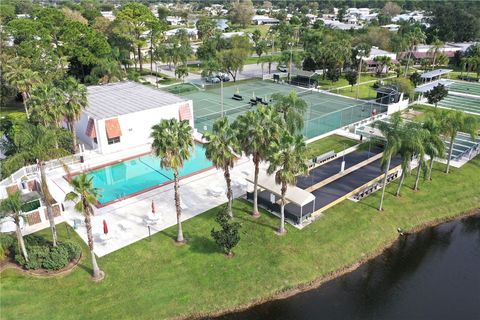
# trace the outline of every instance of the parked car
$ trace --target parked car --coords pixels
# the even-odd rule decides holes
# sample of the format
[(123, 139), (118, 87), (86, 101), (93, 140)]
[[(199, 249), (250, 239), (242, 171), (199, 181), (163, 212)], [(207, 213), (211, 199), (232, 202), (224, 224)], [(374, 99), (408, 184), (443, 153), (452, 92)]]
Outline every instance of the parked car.
[(280, 65), (278, 65), (277, 68), (280, 72), (287, 72), (287, 66), (282, 64)]
[(220, 79), (218, 77), (214, 76), (209, 76), (205, 78), (205, 81), (208, 83), (219, 83), (220, 81)]
[(215, 76), (220, 80), (223, 80), (223, 82), (227, 82), (230, 81), (230, 77), (229, 79), (228, 75), (224, 74), (220, 75)]

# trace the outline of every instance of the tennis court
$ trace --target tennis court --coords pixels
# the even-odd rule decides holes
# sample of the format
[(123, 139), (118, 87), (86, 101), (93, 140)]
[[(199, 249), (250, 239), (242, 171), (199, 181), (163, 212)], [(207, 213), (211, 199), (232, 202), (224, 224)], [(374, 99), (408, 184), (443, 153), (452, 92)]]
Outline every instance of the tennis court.
[[(307, 138), (311, 138), (367, 118), (374, 114), (386, 112), (386, 106), (366, 101), (351, 99), (331, 94), (314, 91), (285, 84), (279, 84), (268, 81), (255, 80), (236, 84), (232, 83), (224, 87), (224, 98), (223, 106), (225, 115), (232, 121), (239, 115), (256, 108), (249, 105), (250, 98), (256, 99), (260, 98), (264, 101), (270, 103), (272, 95), (276, 93), (288, 94), (291, 90), (295, 90), (307, 103), (308, 107), (305, 117), (305, 123), (303, 133)], [(220, 86), (218, 87), (182, 95), (193, 101), (193, 105), (195, 120), (195, 127), (200, 131), (211, 130), (214, 121), (221, 116), (221, 95)], [(232, 99), (234, 94), (242, 96), (244, 100), (240, 101)]]
[(449, 87), (449, 91), (462, 93), (479, 96), (480, 98), (480, 83), (462, 82), (458, 81), (454, 81), (454, 83)]
[(468, 112), (476, 114), (480, 114), (480, 95), (478, 99), (477, 98), (460, 96), (450, 94), (437, 104), (442, 107), (454, 109)]

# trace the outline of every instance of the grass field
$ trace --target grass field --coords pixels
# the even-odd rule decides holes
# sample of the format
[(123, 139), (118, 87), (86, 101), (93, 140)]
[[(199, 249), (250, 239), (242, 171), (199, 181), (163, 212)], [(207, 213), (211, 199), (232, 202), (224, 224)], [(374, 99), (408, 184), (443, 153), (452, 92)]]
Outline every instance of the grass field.
[(345, 137), (338, 135), (331, 135), (321, 139), (317, 140), (308, 144), (307, 143), (307, 148), (308, 158), (312, 158), (333, 150), (337, 153), (343, 150), (353, 146), (359, 143), (358, 141)]
[[(250, 218), (251, 204), (240, 200), (234, 202), (235, 219), (242, 224), (241, 241), (232, 259), (226, 259), (211, 240), (210, 231), (215, 225), (213, 218), (218, 209), (212, 210), (183, 223), (188, 245), (176, 247), (173, 241), (177, 229), (170, 228), (153, 236), (151, 240), (143, 240), (97, 260), (107, 275), (103, 282), (97, 284), (90, 282), (90, 264), (84, 244), (84, 258), (78, 267), (71, 273), (62, 277), (45, 279), (30, 278), (14, 270), (6, 270), (1, 275), (1, 301), (2, 319), (134, 319), (163, 319), (231, 308), (257, 299), (270, 297), (281, 290), (285, 290), (310, 281), (358, 261), (370, 253), (378, 250), (398, 237), (397, 226), (406, 230), (439, 219), (447, 218), (477, 207), (480, 203), (478, 171), (480, 167), (480, 158), (478, 157), (460, 169), (452, 169), (452, 174), (446, 175), (439, 170), (444, 167), (436, 164), (432, 182), (423, 182), (417, 192), (412, 191), (413, 176), (407, 176), (402, 198), (395, 198), (392, 194), (396, 185), (388, 186), (384, 212), (377, 212), (379, 192), (357, 203), (346, 201), (327, 211), (321, 219), (301, 230), (288, 226), (288, 234), (283, 237), (276, 236), (274, 232), (280, 220), (264, 212), (258, 220)], [(60, 225), (58, 229), (62, 240), (66, 237), (65, 225)], [(81, 241), (74, 234), (75, 241)]]
[[(349, 86), (349, 83), (342, 75), (338, 81), (333, 83), (329, 80), (320, 78), (318, 82), (318, 86), (319, 85), (321, 89), (328, 90), (334, 88), (342, 87), (345, 86)], [(360, 78), (360, 83), (368, 81), (376, 80), (380, 80), (382, 78), (379, 78), (373, 75), (366, 74), (362, 74)], [(354, 92), (355, 90), (355, 85), (354, 87)]]
[[(359, 99), (368, 100), (375, 99), (376, 97), (376, 92), (373, 88), (373, 83), (367, 83), (369, 84), (364, 84), (359, 86), (359, 91), (358, 96)], [(349, 87), (350, 88), (345, 88), (337, 90), (333, 90), (332, 92), (342, 95), (350, 97), (355, 98), (357, 97), (357, 87), (355, 86), (354, 85), (353, 90)]]

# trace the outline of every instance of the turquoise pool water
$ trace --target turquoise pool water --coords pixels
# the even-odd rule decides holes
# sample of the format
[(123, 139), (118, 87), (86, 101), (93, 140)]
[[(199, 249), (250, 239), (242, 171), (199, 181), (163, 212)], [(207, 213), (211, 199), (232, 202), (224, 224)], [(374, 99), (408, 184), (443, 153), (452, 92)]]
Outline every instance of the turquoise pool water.
[[(173, 181), (173, 170), (160, 169), (160, 160), (152, 155), (145, 155), (116, 164), (107, 166), (90, 172), (88, 176), (94, 178), (93, 183), (95, 187), (100, 189), (101, 196), (99, 200), (100, 204), (104, 204), (168, 182)], [(211, 167), (212, 163), (206, 158), (203, 146), (197, 144), (190, 159), (184, 163), (184, 167), (179, 170), (180, 177), (188, 175), (207, 168)]]

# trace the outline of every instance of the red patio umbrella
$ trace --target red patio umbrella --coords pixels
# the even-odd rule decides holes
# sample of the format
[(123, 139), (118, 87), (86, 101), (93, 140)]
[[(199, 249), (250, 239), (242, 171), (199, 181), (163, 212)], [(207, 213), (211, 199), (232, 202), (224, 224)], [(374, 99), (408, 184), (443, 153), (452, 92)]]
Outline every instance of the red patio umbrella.
[(152, 214), (155, 214), (156, 210), (155, 209), (155, 204), (153, 199), (151, 205)]
[(103, 231), (105, 235), (108, 234), (108, 226), (106, 221), (104, 218), (103, 223)]

